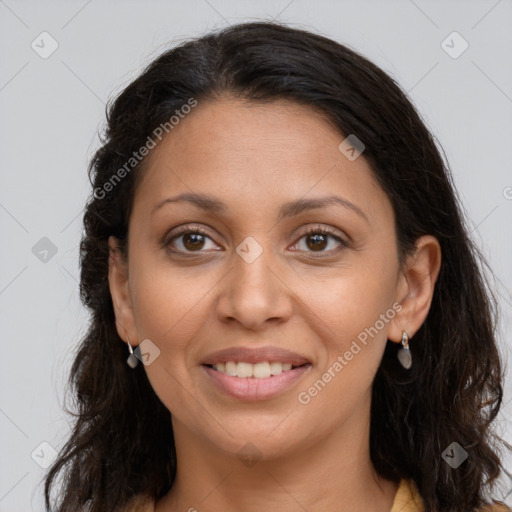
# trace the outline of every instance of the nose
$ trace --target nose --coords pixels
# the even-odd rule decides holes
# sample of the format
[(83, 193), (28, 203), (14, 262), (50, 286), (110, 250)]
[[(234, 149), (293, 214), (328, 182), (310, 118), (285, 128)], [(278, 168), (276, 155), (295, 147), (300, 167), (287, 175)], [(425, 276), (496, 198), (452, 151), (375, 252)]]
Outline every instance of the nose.
[(291, 316), (293, 307), (292, 296), (287, 278), (283, 274), (282, 267), (273, 256), (271, 248), (264, 248), (260, 255), (254, 260), (243, 257), (243, 252), (233, 254), (233, 263), (229, 272), (222, 281), (221, 294), (217, 302), (217, 316), (223, 322), (238, 323), (250, 330), (260, 330), (266, 328), (270, 322), (279, 323), (287, 321)]

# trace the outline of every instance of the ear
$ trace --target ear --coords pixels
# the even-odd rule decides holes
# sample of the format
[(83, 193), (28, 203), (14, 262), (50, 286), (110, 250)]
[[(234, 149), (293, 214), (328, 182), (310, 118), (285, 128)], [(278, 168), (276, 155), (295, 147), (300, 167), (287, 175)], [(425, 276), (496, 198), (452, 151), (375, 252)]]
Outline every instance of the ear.
[(110, 236), (108, 240), (109, 252), (109, 269), (108, 278), (110, 291), (113, 303), (116, 322), (116, 328), (119, 335), (125, 342), (129, 340), (132, 346), (138, 345), (137, 332), (129, 288), (128, 273), (128, 263), (121, 252), (119, 245), (119, 241), (115, 236)]
[(435, 284), (439, 274), (441, 263), (441, 249), (438, 241), (434, 236), (426, 235), (417, 239), (414, 253), (407, 256), (399, 276), (395, 297), (395, 301), (401, 304), (402, 308), (395, 316), (390, 324), (388, 331), (388, 339), (395, 342), (400, 343), (402, 338), (402, 330), (405, 330), (410, 338), (417, 332), (427, 317), (433, 297)]

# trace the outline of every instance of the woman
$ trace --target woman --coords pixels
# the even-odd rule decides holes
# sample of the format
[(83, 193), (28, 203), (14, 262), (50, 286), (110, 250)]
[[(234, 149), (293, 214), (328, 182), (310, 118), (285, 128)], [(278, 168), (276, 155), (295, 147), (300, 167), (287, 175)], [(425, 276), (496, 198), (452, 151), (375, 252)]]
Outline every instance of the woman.
[(105, 140), (91, 162), (92, 194), (84, 216), (85, 233), (81, 245), (81, 299), (93, 314), (89, 328), (70, 373), (78, 401), (78, 415), (72, 435), (45, 480), (47, 506), (56, 476), (63, 471), (66, 478), (54, 510), (221, 511), (359, 511), (382, 512), (507, 510), (489, 497), (501, 468), (496, 437), (489, 428), (502, 402), (502, 372), (495, 339), (495, 302), (478, 267), (480, 255), (468, 237), (449, 174), (431, 136), (408, 99), (388, 75), (354, 51), (321, 36), (271, 23), (251, 23), (234, 26), (186, 43), (161, 55), (110, 105)]

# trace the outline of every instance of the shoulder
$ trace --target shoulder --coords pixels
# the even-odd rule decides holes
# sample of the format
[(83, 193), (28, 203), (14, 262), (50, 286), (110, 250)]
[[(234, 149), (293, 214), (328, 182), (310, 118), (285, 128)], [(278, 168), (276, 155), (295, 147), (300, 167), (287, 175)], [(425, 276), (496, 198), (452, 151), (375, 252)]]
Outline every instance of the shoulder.
[(483, 506), (480, 510), (480, 512), (511, 512), (512, 510), (512, 509), (507, 506), (503, 505), (485, 505), (487, 506)]
[[(410, 479), (402, 479), (400, 482), (391, 512), (424, 512), (425, 508), (423, 500), (414, 481)], [(512, 512), (512, 509), (503, 505), (486, 505), (479, 509), (479, 512)]]

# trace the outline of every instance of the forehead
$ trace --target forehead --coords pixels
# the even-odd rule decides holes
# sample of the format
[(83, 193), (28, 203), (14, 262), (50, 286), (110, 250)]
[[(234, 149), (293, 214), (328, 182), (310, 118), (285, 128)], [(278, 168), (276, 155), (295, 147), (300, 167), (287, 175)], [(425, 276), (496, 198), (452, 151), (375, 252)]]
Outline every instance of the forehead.
[(280, 203), (309, 195), (317, 197), (325, 193), (339, 192), (353, 202), (372, 200), (369, 209), (377, 208), (386, 200), (366, 160), (360, 157), (353, 161), (348, 160), (340, 151), (338, 147), (345, 137), (326, 117), (312, 108), (287, 101), (257, 102), (226, 97), (202, 102), (185, 116), (150, 154), (135, 196), (135, 203), (157, 203), (170, 194), (185, 192), (208, 194), (223, 198), (235, 207), (268, 208), (273, 203)]

